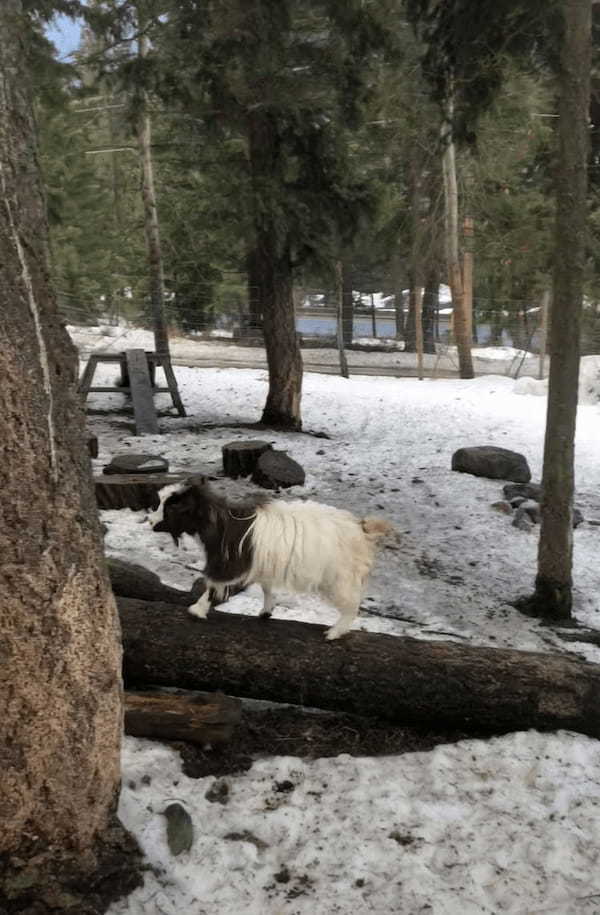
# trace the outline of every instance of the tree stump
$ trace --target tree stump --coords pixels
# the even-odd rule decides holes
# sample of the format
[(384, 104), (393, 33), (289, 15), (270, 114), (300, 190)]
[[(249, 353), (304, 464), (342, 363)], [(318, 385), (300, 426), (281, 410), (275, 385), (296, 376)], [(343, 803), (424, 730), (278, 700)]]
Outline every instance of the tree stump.
[(161, 474), (128, 474), (98, 475), (94, 477), (96, 501), (99, 509), (114, 509), (129, 508), (133, 510), (144, 510), (157, 508), (159, 503), (158, 491), (165, 486), (175, 483), (183, 482), (188, 478), (189, 474)]
[(295, 485), (303, 486), (305, 481), (305, 472), (301, 466), (283, 451), (270, 450), (261, 455), (259, 459), (252, 477), (252, 481), (263, 488), (272, 489), (288, 488)]
[(201, 693), (188, 694), (154, 691), (142, 692), (125, 692), (124, 730), (127, 735), (162, 740), (181, 740), (201, 745), (222, 743), (230, 739), (234, 728), (241, 720), (241, 701), (218, 693), (213, 694)]
[(260, 440), (233, 441), (222, 447), (223, 467), (225, 475), (231, 478), (245, 477), (254, 473), (258, 461), (262, 454), (273, 449), (271, 444)]

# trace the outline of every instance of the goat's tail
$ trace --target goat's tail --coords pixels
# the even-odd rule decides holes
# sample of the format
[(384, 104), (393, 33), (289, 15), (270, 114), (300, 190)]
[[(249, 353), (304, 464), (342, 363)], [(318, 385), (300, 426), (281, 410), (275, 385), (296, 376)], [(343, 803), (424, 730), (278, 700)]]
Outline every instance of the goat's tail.
[(367, 538), (374, 543), (384, 537), (395, 533), (395, 529), (391, 522), (383, 519), (368, 517), (361, 521), (362, 528)]

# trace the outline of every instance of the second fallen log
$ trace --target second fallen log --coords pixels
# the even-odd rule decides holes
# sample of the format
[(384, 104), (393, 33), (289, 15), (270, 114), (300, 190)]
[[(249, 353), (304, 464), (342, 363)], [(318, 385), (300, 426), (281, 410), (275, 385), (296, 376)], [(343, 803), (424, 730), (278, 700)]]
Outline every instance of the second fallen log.
[(202, 745), (222, 743), (230, 739), (235, 725), (239, 723), (241, 715), (241, 701), (221, 694), (164, 692), (157, 691), (129, 692), (125, 693), (124, 729), (127, 735), (152, 739), (185, 741)]

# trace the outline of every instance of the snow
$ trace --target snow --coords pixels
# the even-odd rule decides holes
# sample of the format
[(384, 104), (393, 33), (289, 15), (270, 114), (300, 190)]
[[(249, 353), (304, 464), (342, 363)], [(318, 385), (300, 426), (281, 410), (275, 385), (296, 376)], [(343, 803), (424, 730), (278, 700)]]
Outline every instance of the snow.
[[(348, 756), (310, 761), (285, 756), (256, 761), (247, 774), (223, 779), (229, 787), (227, 804), (211, 802), (206, 796), (216, 778), (191, 779), (183, 774), (177, 753), (159, 744), (127, 738), (123, 755), (125, 778), (119, 812), (125, 826), (137, 835), (152, 867), (140, 889), (110, 909), (110, 913), (245, 915), (328, 915), (349, 913), (467, 915), (490, 913), (578, 915), (597, 912), (600, 889), (596, 841), (600, 819), (600, 742), (566, 732), (546, 736), (532, 731), (484, 741), (470, 740), (421, 753), (375, 759)], [(168, 851), (163, 809), (177, 800), (192, 817), (196, 833), (191, 849), (174, 859)], [(290, 781), (292, 790), (277, 788)]]
[[(178, 755), (161, 744), (126, 738), (120, 816), (138, 837), (151, 865), (142, 888), (110, 908), (111, 915), (153, 913), (249, 915), (430, 912), (436, 915), (483, 913), (590, 913), (599, 911), (600, 875), (597, 866), (597, 837), (600, 833), (600, 742), (572, 733), (540, 734), (530, 731), (484, 741), (472, 740), (399, 757), (302, 760), (283, 756), (259, 760), (244, 775), (228, 776), (229, 803), (211, 803), (205, 796), (215, 778), (190, 779), (182, 773)], [(490, 375), (471, 380), (362, 377), (342, 378), (310, 372), (303, 381), (304, 429), (329, 435), (258, 433), (305, 466), (307, 482), (281, 498), (310, 497), (366, 515), (389, 517), (401, 534), (400, 549), (380, 552), (356, 628), (431, 639), (568, 654), (600, 663), (600, 648), (582, 643), (563, 643), (556, 633), (515, 611), (509, 601), (534, 589), (538, 534), (518, 530), (490, 505), (502, 498), (502, 482), (451, 472), (451, 453), (465, 445), (495, 444), (524, 453), (537, 481), (541, 474), (546, 398), (519, 395), (510, 376)], [(119, 394), (90, 394), (90, 429), (99, 436), (98, 469), (118, 452), (141, 452), (168, 457), (172, 471), (220, 473), (222, 444), (237, 438), (257, 438), (257, 431), (235, 425), (259, 420), (268, 380), (263, 369), (177, 367), (176, 373), (188, 418), (161, 414), (162, 436), (132, 436)], [(574, 610), (579, 621), (597, 627), (600, 608), (597, 565), (600, 511), (600, 409), (597, 395), (578, 409), (576, 456), (577, 499), (586, 520), (574, 533)], [(151, 533), (141, 511), (104, 511), (106, 553), (148, 566), (170, 585), (188, 588), (203, 568), (202, 552), (189, 540), (178, 551), (167, 536)], [(166, 845), (165, 806), (177, 799), (192, 815), (196, 836), (191, 850), (173, 859)], [(283, 594), (273, 615), (329, 625), (337, 615), (317, 598)], [(226, 611), (256, 614), (260, 607), (259, 589), (253, 586), (221, 607)], [(237, 494), (250, 484), (220, 480), (215, 485)], [(130, 346), (138, 331), (127, 331), (118, 346)], [(170, 408), (168, 395), (156, 395), (159, 410)], [(276, 783), (292, 781), (293, 791), (278, 792)], [(115, 369), (105, 365), (98, 370), (109, 380)], [(278, 882), (285, 866), (290, 881)]]

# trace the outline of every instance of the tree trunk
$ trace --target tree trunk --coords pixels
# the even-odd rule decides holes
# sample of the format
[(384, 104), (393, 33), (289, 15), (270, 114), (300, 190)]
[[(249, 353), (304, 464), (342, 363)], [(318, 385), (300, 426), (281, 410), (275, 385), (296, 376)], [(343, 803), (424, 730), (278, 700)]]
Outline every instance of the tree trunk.
[(442, 126), (443, 158), (442, 162), (443, 172), (445, 207), (445, 227), (446, 249), (450, 289), (452, 297), (454, 333), (458, 353), (460, 378), (469, 379), (474, 377), (471, 353), (470, 322), (466, 313), (458, 239), (458, 193), (456, 169), (455, 146), (452, 134), (453, 107), (451, 100), (448, 106), (448, 115)]
[(278, 138), (273, 117), (263, 111), (253, 110), (248, 121), (248, 144), (254, 196), (254, 210), (256, 245), (256, 273), (258, 285), (262, 292), (263, 328), (269, 375), (269, 390), (261, 420), (264, 424), (278, 428), (301, 430), (302, 358), (296, 329), (292, 289), (292, 269), (289, 237), (281, 237), (277, 221), (277, 201), (273, 199), (273, 179), (280, 167)]
[(124, 677), (128, 688), (151, 684), (203, 690), (220, 689), (231, 695), (330, 709), (426, 727), (459, 727), (471, 732), (567, 728), (600, 737), (600, 666), (562, 656), (470, 646), (448, 642), (434, 642), (356, 631), (334, 643), (324, 640), (325, 626), (215, 612), (205, 621), (194, 620), (182, 607), (118, 598), (124, 639)]
[[(164, 303), (164, 278), (159, 226), (154, 179), (154, 173), (151, 149), (151, 122), (148, 110), (148, 94), (142, 87), (137, 102), (139, 109), (137, 116), (137, 133), (142, 175), (142, 195), (144, 211), (144, 223), (148, 256), (150, 291), (155, 348), (156, 353), (170, 358), (168, 331)], [(148, 37), (142, 32), (144, 23), (142, 15), (138, 13), (138, 27), (140, 34), (138, 41), (138, 55), (142, 59), (148, 54)]]
[(435, 354), (435, 324), (436, 318), (439, 308), (439, 294), (440, 272), (439, 265), (436, 263), (429, 268), (423, 297), (422, 310), (423, 346), (424, 352), (430, 354)]
[(336, 335), (340, 366), (340, 373), (342, 377), (349, 378), (348, 364), (345, 350), (344, 337), (344, 290), (343, 283), (344, 273), (342, 261), (338, 259), (335, 266), (336, 292)]
[(552, 619), (567, 619), (571, 617), (572, 601), (572, 525), (574, 482), (574, 446), (578, 390), (579, 355), (587, 224), (586, 209), (591, 40), (591, 4), (582, 0), (564, 0), (564, 34), (560, 65), (559, 82), (558, 159), (556, 185), (557, 210), (554, 259), (553, 296), (550, 317), (550, 372), (542, 483), (544, 495), (542, 505), (537, 577), (534, 596), (524, 603), (527, 611)]
[(248, 310), (242, 330), (242, 335), (259, 343), (262, 339), (262, 312), (264, 295), (260, 285), (262, 278), (259, 268), (258, 256), (254, 246), (248, 253), (246, 259), (248, 302)]
[(20, 0), (5, 0), (0, 7), (0, 325), (3, 343), (0, 349), (0, 412), (4, 451), (0, 469), (0, 552), (3, 560), (0, 581), (0, 694), (3, 700), (0, 718), (0, 910), (19, 882), (27, 896), (40, 905), (55, 897), (62, 872), (89, 874), (94, 870), (102, 847), (116, 836), (114, 817), (119, 788), (122, 698), (120, 628), (102, 555), (102, 538), (95, 505), (82, 413), (77, 392), (77, 355), (61, 322), (48, 283), (46, 218), (39, 176), (25, 59), (28, 24)]
[(342, 317), (343, 345), (350, 346), (353, 340), (354, 305), (353, 294), (352, 274), (349, 265), (343, 262), (342, 285)]

